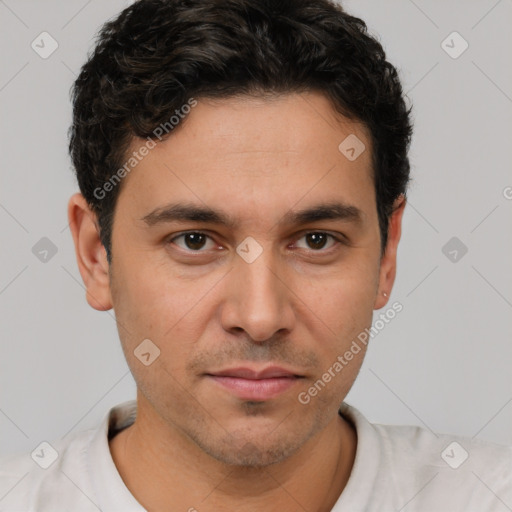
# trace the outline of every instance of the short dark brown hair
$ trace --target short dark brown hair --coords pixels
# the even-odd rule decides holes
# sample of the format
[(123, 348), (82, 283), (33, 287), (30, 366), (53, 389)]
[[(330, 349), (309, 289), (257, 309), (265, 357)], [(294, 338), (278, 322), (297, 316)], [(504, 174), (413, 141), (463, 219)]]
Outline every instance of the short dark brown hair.
[(322, 92), (340, 114), (365, 124), (371, 134), (373, 171), (382, 250), (386, 248), (389, 219), (395, 199), (401, 194), (405, 196), (410, 170), (408, 155), (412, 127), (396, 68), (387, 61), (382, 45), (369, 34), (363, 21), (346, 13), (339, 4), (326, 0), (138, 0), (104, 25), (98, 35), (96, 43), (72, 88), (73, 120), (70, 130), (69, 149), (81, 192), (98, 218), (101, 240), (111, 261), (111, 238), (114, 208), (122, 185), (105, 187), (122, 167), (127, 157), (127, 150), (134, 136), (156, 141), (155, 128), (169, 122), (170, 116), (193, 98), (225, 98), (242, 95), (258, 95), (313, 91)]

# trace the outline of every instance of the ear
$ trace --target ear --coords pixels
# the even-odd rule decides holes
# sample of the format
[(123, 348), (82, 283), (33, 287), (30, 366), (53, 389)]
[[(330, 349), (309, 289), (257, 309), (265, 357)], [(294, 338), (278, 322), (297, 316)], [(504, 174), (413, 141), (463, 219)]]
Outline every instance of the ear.
[[(385, 251), (381, 259), (379, 279), (379, 285), (374, 305), (374, 309), (379, 309), (383, 307), (387, 304), (394, 282), (396, 274), (396, 263), (397, 249), (401, 234), (401, 230), (403, 213), (405, 208), (406, 200), (404, 195), (400, 195), (395, 201), (393, 205), (393, 212), (390, 218), (388, 228), (388, 237)], [(383, 296), (384, 292), (388, 296)]]
[(75, 252), (80, 273), (86, 289), (86, 299), (91, 307), (100, 311), (105, 311), (112, 308), (112, 300), (110, 291), (109, 272), (109, 266), (105, 249), (100, 240), (99, 230), (95, 213), (91, 210), (82, 194), (76, 193), (70, 199), (68, 205), (68, 219), (75, 246)]

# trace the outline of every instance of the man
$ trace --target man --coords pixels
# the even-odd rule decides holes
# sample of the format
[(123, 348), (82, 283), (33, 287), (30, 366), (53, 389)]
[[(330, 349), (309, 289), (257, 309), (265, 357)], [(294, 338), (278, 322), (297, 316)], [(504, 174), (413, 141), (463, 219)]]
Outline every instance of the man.
[(123, 350), (138, 387), (136, 400), (111, 409), (100, 427), (44, 446), (36, 456), (49, 462), (38, 468), (30, 457), (14, 457), (2, 463), (3, 510), (58, 511), (352, 511), (498, 511), (512, 508), (512, 462), (511, 449), (432, 433), (419, 428), (371, 425), (356, 409), (342, 403), (362, 365), (374, 309), (398, 314), (401, 304), (387, 305), (394, 280), (409, 171), (410, 121), (395, 68), (386, 61), (381, 45), (367, 34), (364, 23), (326, 0), (186, 0), (139, 0), (103, 27), (96, 47), (75, 83), (70, 149), (81, 192), (70, 199), (68, 212), (79, 269), (86, 287), (88, 303), (97, 310), (114, 309)]

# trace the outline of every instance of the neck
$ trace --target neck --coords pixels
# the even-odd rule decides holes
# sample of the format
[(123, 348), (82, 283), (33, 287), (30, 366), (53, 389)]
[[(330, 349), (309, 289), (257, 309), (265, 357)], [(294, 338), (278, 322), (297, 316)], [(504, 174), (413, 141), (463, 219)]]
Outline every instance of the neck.
[(357, 441), (354, 427), (338, 414), (325, 428), (307, 441), (297, 453), (278, 463), (264, 467), (252, 468), (225, 465), (204, 452), (181, 432), (171, 428), (160, 419), (148, 404), (139, 399), (137, 418), (134, 424), (122, 431), (110, 441), (110, 448), (114, 462), (125, 484), (132, 494), (148, 512), (167, 509), (171, 503), (173, 510), (198, 511), (236, 510), (240, 512), (296, 510), (306, 510), (314, 512), (326, 512), (330, 511), (347, 483), (354, 460)]

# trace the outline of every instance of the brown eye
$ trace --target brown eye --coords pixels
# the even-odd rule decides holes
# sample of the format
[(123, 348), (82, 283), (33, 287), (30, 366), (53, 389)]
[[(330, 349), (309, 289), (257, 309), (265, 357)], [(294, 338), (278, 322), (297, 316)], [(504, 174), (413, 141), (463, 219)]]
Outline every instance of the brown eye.
[(325, 246), (327, 241), (327, 237), (326, 234), (322, 233), (312, 233), (305, 236), (309, 246), (314, 249), (321, 249)]
[[(208, 236), (203, 233), (199, 232), (187, 232), (189, 233), (184, 233), (175, 237), (170, 241), (174, 243), (183, 249), (198, 252), (205, 252), (200, 250), (204, 248), (208, 240), (212, 241)], [(182, 245), (175, 242), (180, 239), (184, 240)]]
[(335, 245), (337, 240), (334, 236), (327, 233), (321, 232), (312, 232), (308, 233), (299, 239), (300, 240), (305, 239), (306, 243), (306, 247), (301, 247), (315, 251), (319, 251), (325, 248), (329, 241), (329, 239), (334, 242), (327, 248), (329, 248)]

